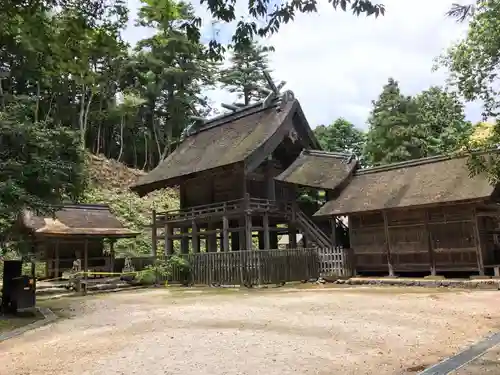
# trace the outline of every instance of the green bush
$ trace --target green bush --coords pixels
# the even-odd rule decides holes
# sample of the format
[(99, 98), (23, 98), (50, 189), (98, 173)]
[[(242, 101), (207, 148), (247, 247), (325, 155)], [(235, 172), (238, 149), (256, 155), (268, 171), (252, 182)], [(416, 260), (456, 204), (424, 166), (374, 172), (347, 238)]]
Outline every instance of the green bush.
[(152, 265), (146, 266), (144, 270), (137, 272), (136, 281), (141, 285), (153, 285), (160, 281), (164, 281), (173, 276), (174, 268), (178, 273), (180, 280), (175, 280), (187, 285), (190, 281), (191, 271), (191, 267), (188, 261), (181, 257), (176, 255), (174, 255), (167, 260), (158, 260)]

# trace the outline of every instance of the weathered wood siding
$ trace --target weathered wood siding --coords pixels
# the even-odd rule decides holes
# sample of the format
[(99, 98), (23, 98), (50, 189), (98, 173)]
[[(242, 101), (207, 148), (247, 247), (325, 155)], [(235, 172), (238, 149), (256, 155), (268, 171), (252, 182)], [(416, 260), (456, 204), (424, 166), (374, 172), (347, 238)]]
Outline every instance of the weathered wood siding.
[(195, 177), (187, 180), (180, 187), (181, 208), (185, 208), (240, 199), (244, 197), (243, 187), (244, 187), (243, 167), (235, 166), (230, 168), (221, 169), (215, 172), (206, 171)]
[(489, 261), (488, 255), (492, 246), (492, 241), (488, 240), (487, 228), (492, 225), (489, 220), (479, 220), (479, 232), (482, 239), (478, 241), (475, 234), (476, 226), (475, 205), (448, 205), (440, 207), (386, 211), (388, 239), (384, 225), (384, 216), (382, 212), (352, 215), (349, 218), (350, 242), (355, 254), (357, 271), (381, 271), (389, 269), (389, 262), (395, 272), (416, 271), (474, 270), (478, 269), (478, 243), (481, 242), (481, 253), (484, 262)]
[(349, 227), (351, 247), (355, 255), (355, 262), (357, 271), (382, 271), (387, 269), (387, 258), (383, 216), (381, 212), (361, 215), (355, 215), (349, 216)]

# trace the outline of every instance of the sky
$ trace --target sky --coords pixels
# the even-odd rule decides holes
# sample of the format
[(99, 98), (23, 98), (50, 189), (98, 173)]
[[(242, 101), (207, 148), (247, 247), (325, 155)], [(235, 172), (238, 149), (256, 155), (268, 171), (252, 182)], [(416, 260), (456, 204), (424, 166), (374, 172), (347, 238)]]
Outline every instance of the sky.
[[(443, 69), (433, 73), (434, 59), (453, 43), (465, 35), (466, 26), (446, 17), (445, 13), (454, 1), (450, 0), (378, 0), (386, 6), (386, 15), (378, 18), (362, 16), (357, 17), (348, 12), (335, 11), (326, 0), (318, 0), (318, 13), (297, 15), (294, 21), (282, 26), (278, 32), (262, 42), (274, 46), (275, 52), (270, 55), (270, 66), (273, 78), (278, 82), (282, 80), (287, 82), (285, 89), (292, 90), (299, 101), (312, 128), (321, 124), (329, 124), (339, 117), (343, 117), (363, 129), (367, 128), (366, 122), (372, 106), (372, 100), (376, 99), (390, 76), (399, 82), (402, 92), (407, 95), (414, 95), (432, 85), (444, 85), (447, 74)], [(229, 42), (234, 26), (230, 24), (213, 27), (208, 14), (197, 0), (192, 0), (196, 11), (204, 20), (203, 34), (207, 38), (215, 37), (221, 42)], [(140, 4), (140, 0), (128, 0), (132, 18), (123, 37), (132, 44), (149, 35), (152, 31), (134, 26), (133, 18)], [(233, 102), (235, 97), (221, 89), (207, 92), (215, 104)], [(467, 103), (466, 108), (467, 118), (474, 122), (481, 121), (481, 107), (479, 103)], [(247, 1), (237, 0), (237, 16), (248, 17), (246, 8)]]

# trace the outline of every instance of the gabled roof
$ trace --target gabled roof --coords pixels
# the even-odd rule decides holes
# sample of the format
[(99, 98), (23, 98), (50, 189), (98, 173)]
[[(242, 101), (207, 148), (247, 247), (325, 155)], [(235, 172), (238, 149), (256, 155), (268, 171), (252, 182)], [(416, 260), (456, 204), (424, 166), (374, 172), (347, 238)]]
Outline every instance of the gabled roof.
[(296, 160), (283, 172), (275, 178), (276, 180), (303, 186), (307, 186), (329, 190), (333, 190), (347, 180), (352, 174), (357, 165), (357, 161), (348, 154), (311, 150), (304, 150)]
[(351, 181), (337, 198), (326, 203), (314, 216), (321, 216), (342, 215), (376, 210), (472, 200), (487, 199), (492, 195), (494, 188), (489, 182), (486, 175), (482, 174), (471, 177), (467, 163), (468, 156), (453, 157), (449, 156), (439, 156), (365, 169), (356, 171)]
[(253, 155), (265, 147), (268, 151), (275, 143), (276, 147), (285, 135), (284, 131), (286, 126), (291, 126), (292, 121), (302, 139), (308, 143), (308, 147), (319, 148), (318, 143), (307, 123), (297, 99), (280, 106), (278, 101), (265, 108), (260, 103), (209, 121), (199, 130), (185, 139), (174, 151), (153, 170), (141, 178), (131, 189), (142, 195), (160, 188), (177, 185), (181, 178), (199, 172), (242, 162), (246, 163)]
[(136, 237), (138, 233), (123, 227), (119, 220), (110, 212), (109, 206), (105, 205), (89, 204), (84, 204), (80, 205), (64, 205), (61, 209), (56, 212), (54, 217), (45, 217), (37, 216), (28, 211), (24, 213), (21, 219), (21, 224), (36, 235), (45, 236), (93, 236), (106, 238), (119, 237)]

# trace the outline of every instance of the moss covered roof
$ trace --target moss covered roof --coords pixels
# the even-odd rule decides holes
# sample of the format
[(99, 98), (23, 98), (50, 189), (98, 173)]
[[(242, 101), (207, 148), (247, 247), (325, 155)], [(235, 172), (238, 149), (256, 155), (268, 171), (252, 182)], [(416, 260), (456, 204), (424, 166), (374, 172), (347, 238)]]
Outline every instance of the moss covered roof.
[(181, 177), (186, 177), (195, 173), (245, 161), (276, 134), (280, 134), (279, 129), (301, 108), (297, 100), (293, 100), (281, 107), (276, 103), (264, 109), (261, 104), (249, 107), (208, 122), (199, 131), (188, 137), (162, 162), (153, 170), (139, 179), (139, 181), (130, 188), (142, 195), (163, 187), (179, 184)]
[(276, 180), (299, 185), (331, 190), (334, 189), (351, 176), (357, 164), (356, 159), (351, 159), (349, 154), (310, 150), (304, 150), (298, 158), (286, 170), (276, 177)]
[(66, 205), (56, 212), (54, 217), (44, 217), (35, 215), (28, 211), (25, 212), (22, 218), (22, 224), (28, 229), (39, 235), (49, 235), (56, 236), (75, 235), (96, 236), (105, 238), (108, 237), (135, 237), (138, 233), (123, 227), (119, 220), (111, 213), (108, 205), (88, 204), (80, 205)]
[(484, 173), (471, 177), (467, 162), (468, 156), (455, 157), (445, 156), (438, 156), (379, 167), (357, 170), (350, 182), (337, 198), (326, 203), (314, 216), (320, 216), (343, 215), (352, 213), (413, 206), (470, 200), (485, 199), (492, 195), (494, 188), (490, 183)]

